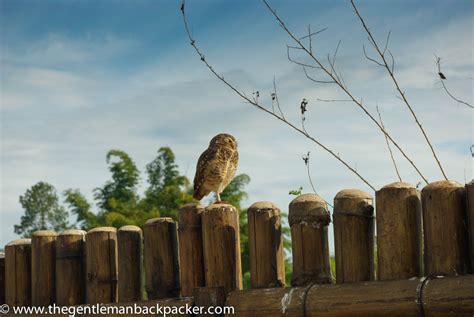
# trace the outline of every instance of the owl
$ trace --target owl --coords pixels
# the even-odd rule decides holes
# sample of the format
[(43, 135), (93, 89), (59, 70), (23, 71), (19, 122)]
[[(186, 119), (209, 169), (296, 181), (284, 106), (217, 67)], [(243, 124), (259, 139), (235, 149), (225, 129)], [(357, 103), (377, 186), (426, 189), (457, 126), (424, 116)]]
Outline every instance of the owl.
[(210, 142), (209, 146), (201, 155), (197, 163), (196, 172), (194, 180), (194, 192), (193, 197), (198, 200), (200, 200), (211, 192), (215, 192), (217, 197), (217, 202), (221, 202), (220, 194), (229, 184), (235, 175), (237, 167), (238, 161), (237, 143), (235, 138), (230, 134), (222, 133), (215, 136)]

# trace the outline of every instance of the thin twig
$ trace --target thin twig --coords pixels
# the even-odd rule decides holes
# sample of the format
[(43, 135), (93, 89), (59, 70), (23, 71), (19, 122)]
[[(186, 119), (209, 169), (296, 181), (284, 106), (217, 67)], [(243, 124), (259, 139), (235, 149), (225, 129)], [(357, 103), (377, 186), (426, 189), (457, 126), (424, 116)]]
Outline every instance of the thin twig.
[(369, 42), (372, 44), (375, 50), (380, 57), (394, 84), (404, 103), (407, 107), (412, 115), (415, 121), (422, 133), (431, 151), (433, 156), (436, 161), (443, 176), (446, 180), (448, 179), (443, 169), (440, 161), (437, 156), (433, 146), (420, 122), (419, 121), (412, 107), (408, 101), (405, 95), (402, 91), (398, 82), (394, 75), (394, 59), (392, 54), (389, 49), (388, 51), (392, 58), (392, 65), (390, 68), (384, 54), (380, 49), (375, 39), (357, 8), (354, 2), (354, 0), (350, 0), (355, 13), (359, 19), (370, 40)]
[(352, 100), (346, 99), (322, 99), (318, 98), (315, 100), (323, 102), (353, 102)]
[(292, 58), (290, 52), (290, 48), (293, 48), (289, 46), (287, 46), (287, 56), (288, 60), (295, 64), (305, 67), (313, 68), (316, 69), (320, 69), (320, 67), (312, 65), (298, 61)]
[[(321, 195), (318, 194), (313, 183), (310, 171), (310, 153), (308, 150), (308, 153), (304, 156), (303, 157), (304, 162), (306, 166), (307, 173), (310, 184), (311, 187), (314, 193), (322, 198)], [(323, 199), (327, 205), (329, 205), (332, 209), (333, 207), (333, 205), (328, 202), (323, 198)]]
[[(395, 160), (393, 154), (390, 144), (387, 137), (385, 136), (386, 143), (389, 151), (390, 155), (392, 161), (396, 172), (400, 182), (402, 182), (402, 178), (401, 177)], [(377, 104), (376, 108), (380, 121), (381, 125), (385, 128), (380, 111), (378, 106)]]
[(303, 37), (302, 37), (298, 39), (302, 40), (306, 38), (311, 37), (320, 33), (328, 29), (327, 27), (324, 28), (315, 32), (309, 34)]
[(370, 184), (360, 173), (355, 170), (339, 156), (329, 148), (310, 135), (305, 133), (303, 130), (297, 127), (292, 123), (288, 121), (284, 118), (276, 114), (264, 107), (258, 103), (256, 103), (247, 97), (244, 93), (239, 90), (227, 80), (217, 73), (212, 66), (208, 63), (203, 54), (198, 47), (195, 41), (190, 32), (185, 12), (185, 2), (183, 1), (181, 6), (181, 10), (184, 24), (186, 32), (190, 41), (190, 43), (201, 60), (210, 71), (215, 76), (241, 98), (255, 107), (281, 121), (313, 142), (320, 147), (343, 165), (353, 173), (360, 179), (368, 186), (375, 191), (375, 187)]
[(384, 65), (376, 60), (368, 56), (367, 51), (366, 53), (365, 45), (363, 45), (363, 52), (366, 58), (367, 59), (382, 67), (384, 67)]
[(322, 71), (336, 83), (341, 89), (358, 107), (362, 109), (364, 113), (368, 116), (387, 137), (395, 146), (416, 171), (421, 178), (427, 183), (429, 183), (427, 179), (399, 145), (390, 135), (380, 124), (375, 118), (363, 105), (360, 101), (355, 98), (345, 85), (338, 81), (336, 77), (332, 73), (319, 59), (306, 48), (303, 44), (288, 28), (284, 22), (276, 12), (269, 4), (266, 0), (262, 0), (263, 2), (271, 13), (276, 19), (280, 26), (307, 55), (320, 67)]
[(391, 33), (391, 29), (388, 33), (386, 40), (385, 46), (383, 52), (384, 55), (387, 50), (390, 37)]
[(303, 65), (303, 69), (306, 77), (310, 80), (317, 83), (328, 84), (335, 84), (338, 83), (334, 80), (330, 81), (319, 80), (315, 79), (310, 76), (309, 75), (307, 72), (305, 67)]
[(446, 85), (445, 84), (446, 77), (445, 76), (441, 70), (441, 59), (440, 57), (436, 57), (437, 59), (436, 61), (438, 69), (438, 73), (440, 77), (440, 80), (445, 91), (448, 95), (450, 97), (457, 102), (465, 105), (471, 108), (474, 108), (474, 106), (473, 106), (467, 102), (464, 101), (457, 98), (448, 90)]

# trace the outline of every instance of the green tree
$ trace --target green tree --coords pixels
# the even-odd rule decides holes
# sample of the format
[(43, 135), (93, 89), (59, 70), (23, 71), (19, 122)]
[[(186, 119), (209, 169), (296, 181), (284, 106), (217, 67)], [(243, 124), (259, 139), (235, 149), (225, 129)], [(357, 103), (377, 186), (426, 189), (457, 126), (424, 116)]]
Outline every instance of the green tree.
[(177, 164), (175, 162), (175, 156), (172, 150), (168, 147), (161, 147), (158, 151), (158, 156), (150, 163), (146, 167), (147, 178), (149, 186), (145, 192), (145, 197), (141, 203), (142, 208), (149, 212), (157, 211), (162, 217), (171, 217), (177, 220), (177, 211), (182, 205), (194, 201), (190, 192), (190, 182), (185, 176), (180, 175)]
[[(107, 153), (106, 160), (109, 165), (109, 170), (112, 174), (112, 180), (107, 181), (103, 187), (94, 189), (94, 198), (96, 199), (98, 207), (105, 212), (121, 212), (125, 214), (128, 213), (136, 207), (139, 198), (136, 192), (136, 188), (139, 181), (139, 171), (135, 164), (128, 154), (120, 150), (111, 150)], [(112, 161), (113, 157), (117, 159), (116, 161)]]
[(103, 222), (98, 215), (94, 214), (91, 210), (91, 205), (78, 189), (69, 189), (64, 192), (65, 200), (69, 207), (72, 213), (77, 216), (77, 223), (84, 231), (97, 226), (100, 226)]
[(50, 230), (61, 231), (68, 228), (68, 213), (63, 206), (60, 205), (56, 190), (53, 185), (45, 182), (38, 182), (25, 192), (19, 199), (21, 205), (25, 211), (25, 213), (21, 218), (21, 223), (14, 226), (14, 232), (20, 234), (24, 237), (30, 237), (34, 231), (52, 229)]
[(99, 226), (109, 226), (120, 227), (124, 225), (132, 224), (139, 225), (144, 223), (149, 217), (143, 215), (138, 206), (139, 202), (139, 197), (137, 193), (137, 187), (140, 177), (140, 173), (134, 162), (126, 152), (115, 149), (109, 151), (106, 156), (106, 161), (109, 166), (109, 170), (111, 173), (111, 180), (107, 181), (104, 186), (94, 189), (94, 198), (99, 209), (97, 213), (92, 212), (91, 205), (78, 189), (69, 189), (64, 192), (66, 197), (65, 201), (68, 205), (72, 213), (77, 216), (77, 222), (82, 228), (87, 230)]

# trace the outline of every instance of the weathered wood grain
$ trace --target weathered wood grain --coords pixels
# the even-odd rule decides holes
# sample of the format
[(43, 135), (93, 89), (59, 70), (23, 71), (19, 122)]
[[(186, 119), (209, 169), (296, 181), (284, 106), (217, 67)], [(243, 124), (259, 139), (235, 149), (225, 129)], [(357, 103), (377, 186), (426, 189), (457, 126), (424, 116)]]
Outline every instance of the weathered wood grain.
[(171, 218), (164, 218), (155, 218), (148, 220), (144, 226), (144, 233), (145, 279), (145, 283), (148, 299), (159, 299), (179, 296), (180, 289), (179, 266), (179, 257), (177, 235), (177, 223)]
[(88, 304), (103, 303), (115, 303), (118, 299), (118, 290), (117, 286), (118, 276), (118, 271), (117, 232), (116, 228), (110, 227), (99, 227), (88, 231), (86, 238), (86, 301)]
[(258, 202), (251, 205), (247, 210), (249, 234), (248, 239), (249, 247), (251, 284), (252, 288), (258, 288), (279, 287), (285, 285), (285, 277), (283, 239), (282, 235), (281, 226), (280, 210), (277, 206), (270, 202)]
[(69, 306), (83, 304), (85, 303), (85, 238), (86, 232), (82, 230), (67, 230), (57, 236), (55, 247), (56, 249), (56, 304), (64, 306)]
[(424, 257), (425, 275), (437, 274), (441, 273), (451, 275), (462, 274), (467, 273), (469, 266), (469, 260), (467, 224), (465, 204), (465, 189), (461, 184), (451, 181), (438, 181), (430, 184), (423, 188), (422, 194), (424, 236)]
[(41, 230), (33, 233), (31, 241), (32, 242), (31, 249), (32, 255), (31, 259), (32, 301), (32, 306), (47, 306), (55, 302), (56, 292), (55, 288), (56, 286), (55, 279), (56, 251), (55, 242), (56, 244), (57, 233), (47, 230)]
[(211, 287), (224, 287), (226, 293), (233, 290), (242, 289), (242, 276), (240, 246), (239, 221), (239, 215), (237, 209), (229, 204), (220, 203), (211, 205), (205, 208), (201, 215), (204, 253), (205, 279), (206, 286)]
[(378, 277), (379, 280), (389, 280), (404, 279), (414, 277), (418, 277), (422, 275), (422, 252), (421, 247), (422, 233), (420, 192), (413, 185), (402, 182), (395, 182), (384, 187), (376, 192), (376, 213), (377, 235)]
[(203, 287), (205, 283), (203, 251), (201, 214), (204, 209), (203, 205), (191, 203), (185, 205), (178, 210), (178, 225), (180, 265), (181, 296), (192, 296), (195, 287)]
[(129, 225), (121, 227), (117, 232), (118, 248), (118, 302), (125, 302), (140, 301), (142, 297), (142, 231), (138, 226)]
[(373, 199), (368, 193), (355, 189), (341, 190), (335, 197), (333, 218), (334, 224), (335, 254), (336, 266), (336, 283), (342, 283), (374, 280), (374, 216)]
[(311, 283), (331, 283), (332, 281), (329, 260), (328, 231), (328, 226), (330, 222), (330, 217), (326, 203), (322, 198), (315, 194), (302, 194), (289, 203), (289, 222), (291, 230), (293, 263), (293, 269), (292, 286), (302, 286)]

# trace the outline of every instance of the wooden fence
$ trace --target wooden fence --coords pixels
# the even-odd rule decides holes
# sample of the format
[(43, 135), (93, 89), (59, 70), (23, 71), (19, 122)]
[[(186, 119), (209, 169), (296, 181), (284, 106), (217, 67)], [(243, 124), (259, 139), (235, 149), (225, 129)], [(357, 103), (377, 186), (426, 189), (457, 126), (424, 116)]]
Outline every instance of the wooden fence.
[[(5, 257), (0, 259), (0, 279), (5, 288), (0, 291), (1, 301), (13, 306), (77, 305), (103, 303), (148, 306), (156, 304), (181, 306), (186, 304), (199, 306), (224, 305), (234, 306), (236, 316), (474, 316), (474, 276), (471, 271), (474, 255), (474, 183), (463, 186), (454, 182), (442, 181), (427, 185), (421, 192), (409, 184), (399, 182), (388, 185), (376, 192), (377, 216), (375, 218), (374, 197), (359, 190), (343, 190), (335, 196), (332, 220), (325, 201), (315, 194), (302, 194), (289, 203), (289, 221), (291, 228), (293, 275), (290, 287), (285, 287), (284, 257), (280, 209), (271, 202), (257, 202), (248, 209), (251, 290), (242, 290), (238, 211), (229, 204), (214, 204), (206, 207), (196, 204), (187, 204), (180, 209), (178, 223), (170, 218), (149, 219), (143, 227), (127, 226), (121, 228), (99, 227), (89, 231), (69, 230), (59, 234), (51, 231), (36, 231), (30, 239), (15, 240), (5, 247)], [(332, 221), (334, 226), (336, 277), (334, 282), (329, 263), (328, 227)], [(143, 302), (142, 286), (143, 280), (148, 300)]]

